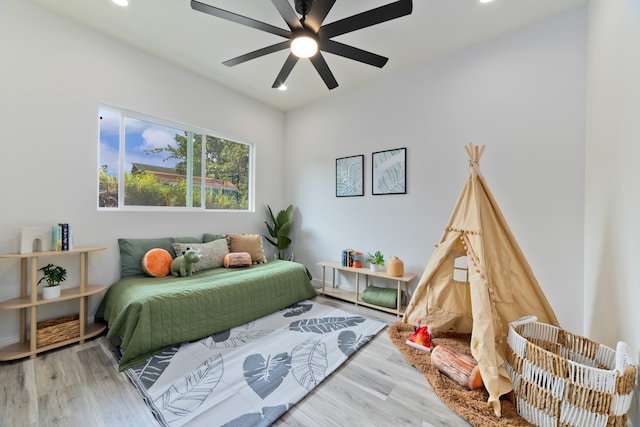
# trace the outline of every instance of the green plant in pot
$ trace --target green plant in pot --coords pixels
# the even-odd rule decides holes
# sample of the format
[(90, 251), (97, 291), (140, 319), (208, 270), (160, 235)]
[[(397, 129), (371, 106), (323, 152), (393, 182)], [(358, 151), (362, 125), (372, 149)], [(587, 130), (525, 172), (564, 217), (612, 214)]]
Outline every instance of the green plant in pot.
[(38, 282), (38, 286), (43, 280), (46, 283), (43, 290), (43, 299), (51, 299), (60, 296), (60, 291), (61, 283), (65, 281), (67, 276), (67, 271), (62, 267), (50, 263), (45, 266), (37, 270), (42, 272), (43, 276)]
[(286, 259), (286, 252), (292, 242), (292, 241), (289, 235), (291, 229), (294, 209), (293, 205), (289, 205), (287, 209), (279, 211), (276, 217), (269, 205), (267, 205), (271, 223), (265, 221), (267, 228), (270, 237), (264, 236), (268, 242), (277, 248), (278, 254), (278, 259)]
[(384, 255), (378, 250), (373, 254), (369, 252), (367, 257), (366, 262), (370, 263), (370, 267), (372, 271), (377, 271), (384, 266), (385, 261), (384, 259)]

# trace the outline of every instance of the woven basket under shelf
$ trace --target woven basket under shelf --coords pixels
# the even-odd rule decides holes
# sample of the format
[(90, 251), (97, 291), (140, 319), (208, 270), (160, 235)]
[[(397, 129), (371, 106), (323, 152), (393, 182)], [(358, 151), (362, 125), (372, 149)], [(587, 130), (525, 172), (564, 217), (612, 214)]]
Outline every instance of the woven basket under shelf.
[(37, 323), (37, 347), (41, 347), (69, 339), (79, 337), (80, 329), (79, 318), (79, 314), (76, 314), (40, 322)]
[(633, 362), (626, 344), (620, 341), (615, 350), (557, 327), (536, 321), (536, 317), (529, 317), (510, 324), (508, 333), (507, 370), (513, 382), (515, 401), (519, 415), (537, 426), (552, 427), (560, 426), (621, 427), (626, 426), (627, 414), (632, 402), (634, 390), (637, 383), (637, 367)]

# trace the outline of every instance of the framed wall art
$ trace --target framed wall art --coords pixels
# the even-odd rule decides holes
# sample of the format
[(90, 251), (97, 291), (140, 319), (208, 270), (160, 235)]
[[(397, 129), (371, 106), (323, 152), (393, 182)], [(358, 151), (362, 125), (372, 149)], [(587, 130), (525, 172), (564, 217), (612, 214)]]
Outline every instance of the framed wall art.
[(395, 149), (382, 151), (372, 153), (372, 195), (399, 194), (406, 194), (406, 148), (399, 148)]
[(336, 159), (336, 197), (341, 197), (364, 196), (364, 155), (357, 155), (355, 156), (345, 157)]

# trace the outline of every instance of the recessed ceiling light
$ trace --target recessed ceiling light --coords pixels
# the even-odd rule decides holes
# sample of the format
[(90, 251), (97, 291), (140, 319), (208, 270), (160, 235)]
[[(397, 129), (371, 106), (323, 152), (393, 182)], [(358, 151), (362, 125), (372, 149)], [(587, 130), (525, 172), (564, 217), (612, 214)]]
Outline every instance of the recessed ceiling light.
[(122, 7), (128, 6), (129, 2), (128, 0), (113, 0), (111, 1), (117, 5), (122, 6), (124, 6)]
[(481, 4), (482, 3), (484, 4), (492, 2), (494, 0), (479, 0)]

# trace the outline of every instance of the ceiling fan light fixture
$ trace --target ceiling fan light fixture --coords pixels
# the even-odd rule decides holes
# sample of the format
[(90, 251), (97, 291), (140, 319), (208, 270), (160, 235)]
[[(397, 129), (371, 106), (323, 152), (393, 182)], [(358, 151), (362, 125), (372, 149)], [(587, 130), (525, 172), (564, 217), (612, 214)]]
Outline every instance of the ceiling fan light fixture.
[(303, 34), (294, 37), (291, 41), (291, 52), (296, 56), (300, 58), (308, 58), (314, 55), (318, 52), (318, 44), (317, 39), (308, 33), (301, 33)]

